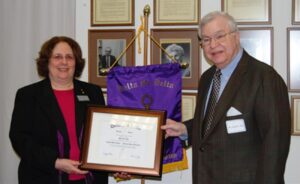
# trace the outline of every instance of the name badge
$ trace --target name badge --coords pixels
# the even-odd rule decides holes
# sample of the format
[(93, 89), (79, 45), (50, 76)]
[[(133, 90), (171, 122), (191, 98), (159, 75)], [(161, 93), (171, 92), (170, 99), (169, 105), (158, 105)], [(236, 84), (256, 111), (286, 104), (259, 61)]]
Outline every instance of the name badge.
[(238, 133), (241, 132), (245, 132), (246, 130), (246, 128), (245, 123), (243, 119), (238, 119), (234, 120), (230, 120), (226, 121), (226, 125), (228, 134)]
[(89, 97), (86, 95), (77, 95), (77, 99), (80, 101), (90, 101)]

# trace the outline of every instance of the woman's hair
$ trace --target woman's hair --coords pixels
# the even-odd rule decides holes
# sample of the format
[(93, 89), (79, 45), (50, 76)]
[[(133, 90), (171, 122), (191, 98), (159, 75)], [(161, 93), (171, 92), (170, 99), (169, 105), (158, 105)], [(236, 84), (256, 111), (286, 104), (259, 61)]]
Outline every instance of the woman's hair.
[(71, 48), (75, 59), (75, 68), (74, 77), (80, 77), (81, 74), (83, 70), (85, 64), (85, 60), (82, 57), (82, 53), (81, 49), (79, 45), (76, 41), (71, 38), (63, 36), (55, 36), (45, 42), (42, 46), (40, 52), (39, 50), (39, 55), (37, 59), (36, 58), (37, 68), (38, 75), (42, 77), (47, 78), (49, 74), (48, 63), (49, 65), (49, 59), (51, 58), (54, 47), (59, 43), (64, 42), (68, 44)]
[(205, 25), (213, 20), (218, 17), (222, 17), (228, 20), (227, 22), (230, 29), (230, 31), (238, 31), (238, 29), (237, 24), (235, 20), (232, 16), (225, 12), (215, 11), (213, 12), (212, 12), (208, 14), (203, 17), (200, 24), (199, 34), (200, 38), (202, 36), (201, 33), (202, 29)]

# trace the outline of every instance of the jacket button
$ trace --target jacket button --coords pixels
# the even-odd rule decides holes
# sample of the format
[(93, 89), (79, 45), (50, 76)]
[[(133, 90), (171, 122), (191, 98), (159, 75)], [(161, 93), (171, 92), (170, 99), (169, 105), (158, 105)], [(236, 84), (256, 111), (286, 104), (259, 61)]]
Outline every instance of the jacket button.
[(204, 150), (204, 147), (200, 147), (200, 151), (203, 152), (204, 152), (205, 148)]

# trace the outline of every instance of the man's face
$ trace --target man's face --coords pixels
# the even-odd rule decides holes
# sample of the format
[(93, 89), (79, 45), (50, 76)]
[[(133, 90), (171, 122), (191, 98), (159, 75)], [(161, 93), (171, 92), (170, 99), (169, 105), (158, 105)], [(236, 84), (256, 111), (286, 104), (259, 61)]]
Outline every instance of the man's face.
[[(205, 56), (211, 61), (219, 68), (223, 68), (229, 64), (232, 60), (234, 56), (238, 53), (240, 47), (239, 34), (238, 32), (231, 32), (231, 31), (227, 23), (227, 19), (226, 19), (222, 17), (217, 17), (203, 27), (201, 33), (202, 33), (201, 37), (203, 41), (202, 45), (204, 52)], [(203, 44), (205, 41), (207, 43)]]
[(105, 50), (105, 55), (108, 55), (106, 56), (110, 55), (111, 51), (109, 50)]

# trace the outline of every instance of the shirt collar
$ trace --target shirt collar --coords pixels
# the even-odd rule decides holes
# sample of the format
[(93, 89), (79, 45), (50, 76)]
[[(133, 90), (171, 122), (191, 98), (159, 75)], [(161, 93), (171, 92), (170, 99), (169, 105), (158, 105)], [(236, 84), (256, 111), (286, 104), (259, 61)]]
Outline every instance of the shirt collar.
[(229, 78), (238, 64), (241, 58), (243, 53), (243, 49), (241, 47), (238, 52), (231, 62), (225, 67), (226, 68), (221, 69), (222, 77)]

